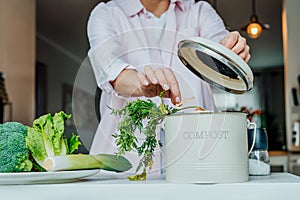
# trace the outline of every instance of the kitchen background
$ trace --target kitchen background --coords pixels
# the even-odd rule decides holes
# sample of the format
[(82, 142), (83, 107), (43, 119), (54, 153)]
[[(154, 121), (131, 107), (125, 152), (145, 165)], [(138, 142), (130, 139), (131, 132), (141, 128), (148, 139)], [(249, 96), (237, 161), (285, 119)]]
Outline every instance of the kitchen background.
[[(74, 121), (69, 123), (69, 130), (79, 132), (85, 145), (80, 151), (88, 151), (95, 130), (99, 119), (96, 112), (97, 102), (98, 91), (86, 56), (89, 47), (86, 35), (86, 25), (89, 14), (93, 7), (101, 1), (97, 0), (0, 0), (0, 70), (4, 75), (5, 86), (8, 97), (4, 107), (4, 120), (16, 120), (29, 125), (35, 117), (48, 112), (54, 113), (60, 110), (72, 112), (71, 103), (78, 105), (73, 114)], [(263, 115), (255, 115), (254, 119), (267, 129), (269, 138), (269, 145), (273, 170), (290, 171), (300, 175), (300, 167), (296, 164), (300, 163), (300, 146), (294, 142), (300, 139), (299, 130), (294, 130), (294, 123), (300, 119), (300, 110), (292, 96), (292, 88), (294, 88), (298, 97), (300, 88), (297, 78), (300, 73), (300, 42), (298, 38), (300, 34), (299, 7), (299, 0), (256, 0), (256, 13), (261, 23), (266, 23), (270, 25), (270, 30), (263, 30), (261, 37), (251, 40), (241, 28), (249, 22), (252, 13), (251, 0), (210, 0), (209, 2), (214, 6), (230, 30), (239, 30), (248, 40), (252, 57), (249, 63), (255, 75), (255, 88), (245, 95), (231, 95), (215, 89), (214, 93), (217, 106), (221, 109), (230, 109), (239, 110), (244, 107), (251, 111), (261, 111)], [(74, 83), (76, 91), (72, 92)], [(299, 134), (293, 136), (293, 132)]]

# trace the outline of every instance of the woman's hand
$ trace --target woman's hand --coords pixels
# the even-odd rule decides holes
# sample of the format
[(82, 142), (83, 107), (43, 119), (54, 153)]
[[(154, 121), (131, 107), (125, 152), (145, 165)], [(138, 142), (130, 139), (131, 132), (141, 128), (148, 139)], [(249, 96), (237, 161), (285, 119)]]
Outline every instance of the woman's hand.
[(235, 31), (228, 33), (220, 42), (220, 43), (234, 52), (238, 55), (246, 62), (248, 62), (249, 61), (251, 56), (250, 55), (249, 51), (250, 49), (246, 42), (246, 39), (240, 35), (240, 33), (236, 31)]
[(161, 90), (162, 91), (166, 91), (164, 97), (171, 98), (172, 103), (175, 104), (180, 102), (181, 101), (181, 97), (177, 80), (174, 74), (171, 69), (167, 68), (157, 68), (153, 69), (152, 67), (148, 66), (144, 67), (144, 72), (138, 72), (137, 75), (139, 81), (141, 85), (142, 93), (143, 91), (143, 96), (150, 97), (154, 97), (160, 95)]
[(159, 96), (162, 91), (166, 91), (163, 97), (170, 98), (174, 105), (181, 102), (181, 96), (177, 80), (174, 74), (171, 69), (167, 68), (153, 68), (149, 66), (144, 67), (144, 72), (134, 70), (132, 69), (127, 69), (123, 70), (115, 80), (111, 82), (111, 83), (114, 88), (116, 92), (122, 96), (127, 97), (139, 97), (137, 96), (154, 97)]

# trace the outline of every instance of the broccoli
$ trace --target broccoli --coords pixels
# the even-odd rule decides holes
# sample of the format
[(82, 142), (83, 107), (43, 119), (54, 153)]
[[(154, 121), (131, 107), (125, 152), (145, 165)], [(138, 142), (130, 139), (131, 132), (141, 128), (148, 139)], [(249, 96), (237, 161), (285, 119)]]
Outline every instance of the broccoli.
[(22, 134), (26, 137), (28, 129), (26, 126), (18, 122), (6, 122), (5, 124), (1, 124), (0, 129), (0, 133), (3, 132), (17, 132)]
[(29, 153), (26, 145), (27, 127), (21, 123), (15, 122), (7, 122), (0, 125), (0, 172), (18, 172), (31, 171), (32, 167), (32, 163), (29, 158)]

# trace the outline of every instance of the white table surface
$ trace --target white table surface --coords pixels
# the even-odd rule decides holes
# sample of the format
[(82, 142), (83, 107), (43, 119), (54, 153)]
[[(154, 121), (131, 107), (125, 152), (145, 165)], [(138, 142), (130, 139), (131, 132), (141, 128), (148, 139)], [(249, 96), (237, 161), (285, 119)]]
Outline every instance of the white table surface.
[(287, 173), (273, 173), (269, 176), (250, 177), (249, 181), (244, 183), (212, 184), (181, 184), (169, 183), (164, 180), (150, 180), (139, 182), (133, 182), (126, 179), (111, 179), (98, 175), (72, 183), (48, 184), (24, 185), (0, 185), (0, 200), (33, 200), (37, 199), (42, 200), (54, 200), (58, 199), (71, 200), (106, 200), (113, 199), (124, 200), (128, 199), (133, 200), (143, 199), (148, 200), (165, 200), (170, 199), (174, 200), (181, 199), (187, 200), (191, 199), (208, 200), (220, 199), (257, 200), (274, 200), (278, 199), (283, 200), (296, 200), (300, 199), (300, 177)]

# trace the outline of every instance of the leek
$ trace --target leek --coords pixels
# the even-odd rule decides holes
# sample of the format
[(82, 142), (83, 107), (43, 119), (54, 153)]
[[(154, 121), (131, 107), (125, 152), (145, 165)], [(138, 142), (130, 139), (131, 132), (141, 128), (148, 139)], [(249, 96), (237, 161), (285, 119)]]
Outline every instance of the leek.
[(101, 169), (109, 171), (119, 172), (123, 172), (129, 170), (132, 166), (130, 162), (127, 159), (122, 156), (107, 154), (90, 155), (86, 154), (71, 154), (73, 155), (56, 156), (48, 157), (44, 160), (43, 167), (48, 171), (53, 171), (72, 170), (95, 169)]

